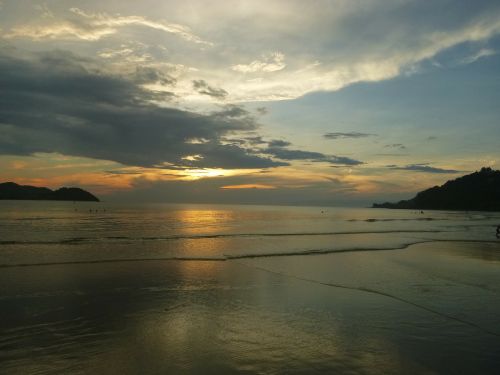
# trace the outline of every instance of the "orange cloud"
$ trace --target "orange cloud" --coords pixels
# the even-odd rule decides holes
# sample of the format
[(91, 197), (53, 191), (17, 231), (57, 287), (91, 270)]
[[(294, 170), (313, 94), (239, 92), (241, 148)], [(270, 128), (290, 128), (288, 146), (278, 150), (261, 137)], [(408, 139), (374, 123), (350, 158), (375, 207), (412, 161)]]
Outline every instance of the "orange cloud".
[(230, 185), (219, 187), (222, 189), (276, 189), (276, 186), (261, 184), (241, 184), (239, 185)]

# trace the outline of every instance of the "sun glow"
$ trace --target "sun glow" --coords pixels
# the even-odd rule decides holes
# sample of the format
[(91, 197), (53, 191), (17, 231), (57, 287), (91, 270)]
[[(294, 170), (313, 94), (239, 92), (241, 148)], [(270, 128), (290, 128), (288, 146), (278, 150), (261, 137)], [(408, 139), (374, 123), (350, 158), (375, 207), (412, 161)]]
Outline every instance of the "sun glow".
[(181, 179), (186, 180), (197, 180), (203, 178), (225, 177), (232, 176), (243, 173), (239, 170), (232, 170), (205, 168), (207, 169), (193, 169), (183, 170)]

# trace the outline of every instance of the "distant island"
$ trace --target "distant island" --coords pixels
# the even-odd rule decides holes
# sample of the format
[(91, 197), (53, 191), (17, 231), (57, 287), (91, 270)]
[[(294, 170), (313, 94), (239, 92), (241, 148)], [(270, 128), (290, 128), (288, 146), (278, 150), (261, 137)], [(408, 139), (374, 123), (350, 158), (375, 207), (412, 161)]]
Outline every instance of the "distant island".
[(44, 200), (67, 201), (92, 201), (99, 202), (98, 198), (92, 194), (82, 189), (73, 187), (69, 188), (65, 187), (55, 190), (44, 187), (38, 187), (25, 185), (21, 185), (11, 182), (7, 182), (5, 183), (0, 183), (0, 200)]
[(376, 208), (432, 210), (462, 210), (485, 211), (500, 211), (500, 171), (489, 168), (483, 168), (479, 171), (453, 180), (447, 181), (444, 185), (433, 187), (418, 193), (414, 198), (393, 203), (388, 202), (379, 204), (374, 203), (372, 207)]

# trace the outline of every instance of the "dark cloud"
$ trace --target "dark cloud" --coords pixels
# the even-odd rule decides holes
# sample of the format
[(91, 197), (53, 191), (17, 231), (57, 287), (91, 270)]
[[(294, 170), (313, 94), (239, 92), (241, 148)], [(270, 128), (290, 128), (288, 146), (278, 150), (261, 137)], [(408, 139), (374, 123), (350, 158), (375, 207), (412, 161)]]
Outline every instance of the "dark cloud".
[[(5, 49), (0, 52), (0, 154), (29, 155), (39, 152), (57, 152), (62, 154), (114, 161), (130, 166), (155, 167), (182, 166), (237, 168), (265, 168), (288, 164), (274, 161), (267, 157), (259, 156), (241, 147), (221, 144), (222, 137), (238, 132), (255, 131), (258, 125), (253, 117), (243, 108), (236, 106), (226, 106), (215, 112), (206, 115), (170, 108), (159, 107), (151, 102), (164, 96), (144, 89), (132, 80), (110, 75), (94, 69), (87, 69), (82, 59), (70, 53), (58, 51), (21, 56), (18, 51)], [(191, 139), (205, 139), (205, 143), (198, 144), (190, 143)], [(202, 155), (195, 160), (185, 160), (188, 155)], [(152, 72), (142, 72), (147, 76)]]
[(176, 79), (168, 75), (157, 69), (151, 67), (137, 66), (134, 76), (134, 81), (138, 84), (149, 84), (158, 83), (164, 85), (170, 86), (176, 84)]
[(327, 161), (333, 164), (347, 165), (352, 166), (358, 165), (365, 164), (364, 162), (350, 158), (347, 157), (337, 156), (332, 155), (327, 157)]
[(329, 139), (337, 139), (358, 138), (362, 138), (366, 137), (375, 136), (375, 134), (366, 133), (354, 132), (345, 132), (347, 133), (339, 132), (335, 132), (331, 133), (327, 133), (323, 135), (324, 138)]
[(243, 145), (244, 144), (248, 144), (253, 146), (257, 145), (266, 144), (269, 142), (265, 140), (260, 136), (251, 136), (253, 137), (237, 138), (224, 138), (224, 141), (231, 143)]
[(247, 110), (240, 106), (232, 104), (228, 104), (221, 107), (221, 109), (212, 113), (212, 116), (219, 119), (224, 120), (225, 118), (240, 119), (244, 118), (246, 120), (250, 123), (255, 124), (255, 118)]
[(109, 171), (105, 171), (105, 173), (113, 175), (140, 175), (144, 172), (140, 171), (130, 171), (112, 170), (107, 170)]
[(260, 152), (277, 158), (283, 160), (306, 160), (316, 162), (325, 162), (333, 164), (350, 165), (358, 165), (365, 164), (361, 161), (360, 161), (346, 157), (331, 155), (326, 155), (322, 153), (309, 151), (297, 150), (292, 150), (281, 147), (270, 147), (260, 150)]
[(283, 140), (272, 140), (268, 142), (269, 147), (286, 147), (290, 145), (291, 145), (291, 143)]
[(194, 80), (193, 83), (193, 87), (198, 93), (209, 96), (219, 99), (224, 99), (228, 95), (227, 91), (221, 88), (215, 88), (211, 86), (208, 85), (206, 81), (202, 80)]
[(257, 136), (253, 137), (246, 137), (245, 140), (249, 143), (253, 145), (262, 144), (266, 144), (267, 142), (263, 140), (261, 136)]
[(265, 115), (269, 113), (269, 112), (268, 108), (264, 107), (260, 107), (256, 108), (256, 110), (259, 115)]
[(245, 145), (247, 142), (243, 139), (228, 138), (224, 137), (224, 138), (220, 139), (224, 142), (228, 144), (240, 145)]
[(291, 150), (280, 147), (269, 147), (260, 151), (264, 152), (263, 153), (272, 155), (280, 159), (285, 160), (322, 160), (325, 158), (324, 154), (317, 152), (298, 150)]
[(423, 172), (440, 174), (455, 173), (461, 173), (462, 171), (450, 169), (445, 169), (434, 167), (429, 166), (428, 163), (424, 163), (420, 164), (413, 164), (404, 166), (390, 165), (385, 166), (390, 169), (410, 171)]
[(289, 149), (288, 146), (292, 146), (290, 142), (283, 140), (276, 139), (268, 141), (263, 139), (261, 136), (256, 136), (252, 137), (246, 137), (242, 139), (226, 138), (222, 139), (230, 145), (237, 146), (248, 144), (252, 146), (257, 146), (267, 144), (267, 147), (255, 148), (250, 152), (259, 155), (267, 155), (274, 158), (286, 161), (294, 161), (296, 160), (314, 162), (323, 162), (333, 164), (340, 166), (352, 166), (364, 164), (364, 162), (343, 156), (329, 155), (318, 152), (301, 150)]

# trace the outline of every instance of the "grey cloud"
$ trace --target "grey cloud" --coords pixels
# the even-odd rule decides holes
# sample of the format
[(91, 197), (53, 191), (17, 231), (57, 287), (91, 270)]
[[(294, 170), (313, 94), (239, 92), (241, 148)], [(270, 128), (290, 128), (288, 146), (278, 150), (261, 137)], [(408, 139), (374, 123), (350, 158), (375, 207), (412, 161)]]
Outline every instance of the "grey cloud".
[(237, 138), (224, 138), (223, 140), (226, 142), (243, 145), (244, 144), (248, 144), (254, 146), (256, 145), (267, 144), (268, 142), (264, 140), (261, 136), (254, 136), (250, 137), (246, 137), (241, 139)]
[(193, 83), (193, 87), (198, 93), (209, 96), (219, 99), (224, 99), (228, 95), (227, 91), (221, 88), (215, 88), (211, 86), (208, 85), (206, 81), (202, 80), (194, 80)]
[(146, 84), (159, 83), (163, 85), (175, 85), (176, 79), (164, 73), (157, 69), (150, 67), (141, 66), (137, 66), (134, 76), (134, 81), (138, 84)]
[(346, 157), (331, 155), (326, 155), (322, 153), (309, 151), (297, 150), (291, 150), (281, 147), (269, 147), (260, 151), (265, 154), (271, 155), (279, 159), (286, 160), (307, 160), (317, 162), (325, 162), (333, 164), (352, 165), (351, 166), (365, 164), (361, 161), (360, 161)]
[(272, 155), (280, 159), (287, 160), (322, 160), (326, 157), (324, 154), (317, 152), (297, 150), (292, 150), (286, 149), (279, 147), (270, 147), (263, 150), (261, 152)]
[(263, 140), (261, 136), (256, 136), (254, 137), (246, 137), (245, 140), (249, 142), (249, 143), (253, 145), (262, 144), (266, 144), (267, 142)]
[(256, 110), (259, 115), (265, 115), (269, 113), (269, 112), (268, 108), (264, 107), (260, 107), (256, 108)]
[(246, 141), (242, 139), (231, 138), (227, 138), (225, 137), (220, 139), (222, 140), (222, 141), (229, 144), (242, 145), (246, 144)]
[(388, 144), (384, 145), (384, 148), (396, 148), (401, 150), (405, 150), (406, 148), (406, 146), (400, 143), (397, 143), (393, 144)]
[(272, 140), (268, 142), (269, 147), (286, 147), (290, 145), (291, 145), (291, 143), (283, 140)]
[[(63, 154), (115, 161), (127, 165), (147, 167), (160, 167), (169, 165), (184, 166), (238, 168), (265, 168), (288, 164), (256, 155), (241, 147), (220, 144), (222, 137), (235, 132), (255, 131), (258, 125), (245, 109), (237, 106), (224, 107), (219, 111), (206, 115), (170, 108), (159, 107), (151, 103), (158, 95), (142, 88), (133, 81), (86, 68), (79, 57), (67, 52), (49, 52), (21, 57), (14, 51), (2, 50), (0, 54), (0, 154), (29, 155), (39, 152), (58, 152)], [(203, 157), (189, 163), (182, 157), (199, 154)], [(202, 144), (193, 144), (188, 141), (195, 138), (208, 140)]]
[(362, 138), (366, 137), (375, 136), (375, 134), (366, 133), (354, 132), (333, 132), (331, 133), (327, 133), (323, 135), (324, 138), (329, 139), (338, 139), (357, 138)]
[(235, 144), (242, 144), (246, 142), (254, 146), (263, 144), (267, 144), (267, 147), (254, 149), (253, 152), (257, 154), (263, 154), (271, 156), (278, 159), (290, 161), (297, 160), (315, 162), (324, 162), (334, 164), (338, 164), (342, 166), (351, 166), (364, 164), (364, 162), (347, 157), (332, 155), (327, 155), (319, 152), (299, 150), (290, 149), (286, 148), (292, 144), (288, 141), (276, 139), (268, 141), (264, 140), (260, 135), (255, 137), (249, 137), (242, 139), (229, 139), (226, 141), (231, 141)]
[(423, 163), (421, 164), (412, 164), (404, 166), (390, 165), (386, 166), (387, 168), (397, 170), (413, 171), (420, 172), (434, 173), (438, 174), (457, 173), (461, 173), (462, 171), (450, 169), (445, 169), (434, 167), (429, 166), (428, 163)]
[(338, 156), (328, 156), (327, 158), (330, 163), (337, 164), (353, 166), (358, 165), (365, 164), (364, 162), (350, 158), (346, 157)]
[(232, 104), (229, 104), (224, 106), (219, 110), (212, 113), (213, 116), (221, 119), (226, 118), (245, 118), (253, 122), (256, 120), (247, 110), (240, 106)]

